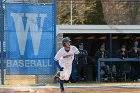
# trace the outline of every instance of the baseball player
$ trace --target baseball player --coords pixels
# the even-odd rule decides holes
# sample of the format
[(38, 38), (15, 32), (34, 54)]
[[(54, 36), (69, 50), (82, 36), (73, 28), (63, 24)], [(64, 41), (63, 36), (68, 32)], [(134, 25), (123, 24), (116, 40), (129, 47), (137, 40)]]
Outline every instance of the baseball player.
[[(55, 58), (54, 58), (56, 62), (56, 64), (60, 71), (60, 78), (59, 76), (60, 80), (60, 88), (62, 93), (64, 91), (64, 87), (63, 84), (65, 79), (66, 81), (69, 80), (70, 74), (71, 76), (72, 67), (72, 63), (74, 59), (74, 55), (75, 57), (79, 52), (79, 51), (76, 47), (71, 45), (70, 42), (71, 40), (67, 37), (65, 38), (63, 38), (62, 45), (63, 43), (63, 47), (59, 50), (55, 56)], [(77, 56), (76, 59), (78, 58)]]

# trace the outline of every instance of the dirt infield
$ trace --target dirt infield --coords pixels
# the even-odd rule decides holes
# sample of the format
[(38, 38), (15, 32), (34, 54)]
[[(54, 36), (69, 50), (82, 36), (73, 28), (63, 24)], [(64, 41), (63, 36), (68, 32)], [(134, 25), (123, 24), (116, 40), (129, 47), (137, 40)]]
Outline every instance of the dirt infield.
[[(85, 84), (78, 83), (74, 83), (76, 84), (70, 83), (72, 84), (65, 84), (65, 92), (63, 93), (140, 93), (140, 83), (95, 83), (97, 84), (89, 83), (83, 83)], [(0, 93), (61, 93), (59, 88), (59, 84), (48, 84), (46, 85), (41, 85), (43, 86), (37, 85), (24, 85), (8, 86), (0, 86)]]
[[(65, 93), (140, 93), (140, 89), (135, 89), (121, 88), (103, 88), (105, 89), (101, 88), (66, 88), (65, 91)], [(2, 89), (1, 88), (0, 93), (60, 93), (60, 90), (58, 89), (30, 89), (24, 90), (20, 89), (18, 90), (14, 89), (16, 90), (12, 89)]]

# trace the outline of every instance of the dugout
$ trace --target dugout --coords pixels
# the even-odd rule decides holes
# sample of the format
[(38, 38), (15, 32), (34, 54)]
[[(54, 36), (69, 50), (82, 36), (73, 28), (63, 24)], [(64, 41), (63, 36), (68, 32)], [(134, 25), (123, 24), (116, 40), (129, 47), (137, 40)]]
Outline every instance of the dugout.
[[(89, 55), (88, 56), (88, 63), (87, 76), (87, 80), (90, 81), (96, 81), (97, 75), (97, 63), (94, 57), (94, 56), (96, 52), (104, 42), (107, 51), (108, 50), (110, 53), (110, 57), (114, 57), (116, 56), (116, 52), (119, 48), (120, 50), (121, 45), (124, 44), (126, 45), (128, 50), (130, 49), (133, 43), (133, 41), (137, 39), (139, 42), (140, 40), (140, 35), (139, 33), (140, 27), (136, 25), (131, 26), (129, 25), (109, 25), (74, 25), (59, 25), (61, 26), (57, 26), (57, 35), (59, 35), (58, 39), (59, 37), (59, 41), (61, 37), (70, 37), (72, 41), (72, 44), (76, 46), (81, 42), (85, 43), (84, 44), (85, 49), (87, 50)], [(60, 35), (58, 34), (62, 34)]]

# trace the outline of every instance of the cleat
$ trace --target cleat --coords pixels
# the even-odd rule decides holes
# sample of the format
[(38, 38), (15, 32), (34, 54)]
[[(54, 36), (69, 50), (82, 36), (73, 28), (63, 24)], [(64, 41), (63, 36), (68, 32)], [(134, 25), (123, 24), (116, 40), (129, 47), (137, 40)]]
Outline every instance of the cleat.
[(64, 93), (64, 88), (61, 88), (61, 93)]

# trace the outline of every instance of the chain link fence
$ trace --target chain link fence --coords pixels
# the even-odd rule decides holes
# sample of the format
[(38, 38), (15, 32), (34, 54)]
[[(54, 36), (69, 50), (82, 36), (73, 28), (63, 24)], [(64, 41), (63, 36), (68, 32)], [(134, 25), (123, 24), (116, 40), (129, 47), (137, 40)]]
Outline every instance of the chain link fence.
[[(1, 27), (4, 27), (5, 26), (0, 26), (1, 28), (0, 29), (1, 29), (0, 36), (1, 36), (0, 39), (3, 43), (4, 44), (0, 45), (1, 46), (0, 49), (2, 49), (1, 56), (1, 58), (0, 63), (1, 61), (2, 60), (4, 62), (4, 66), (2, 66), (0, 66), (1, 70), (0, 75), (1, 76), (0, 79), (1, 79), (0, 81), (1, 84), (10, 85), (35, 85), (42, 84), (40, 85), (44, 84), (42, 85), (46, 84), (55, 82), (53, 80), (53, 75), (40, 75), (42, 74), (38, 75), (9, 75), (7, 74), (6, 63), (6, 57), (7, 59), (6, 55), (7, 57), (6, 53), (10, 53), (8, 54), (12, 55), (11, 52), (6, 52), (7, 48), (6, 50), (6, 43), (7, 45), (6, 38), (6, 30), (5, 32), (6, 26), (5, 29)], [(1, 20), (5, 21), (3, 19), (7, 20), (4, 18), (6, 18), (5, 14), (6, 14), (5, 8), (5, 4), (8, 3), (21, 3), (36, 4), (40, 4), (44, 3), (45, 4), (49, 4), (53, 3), (53, 0), (5, 0), (2, 6), (0, 11), (1, 11), (2, 14), (0, 16), (0, 20)], [(44, 52), (42, 51), (40, 52), (44, 53), (46, 51), (44, 49)], [(3, 65), (2, 64), (1, 62), (0, 65)], [(1, 68), (4, 67), (4, 69)], [(17, 72), (19, 72), (18, 69)], [(4, 80), (2, 80), (3, 77)], [(2, 10), (3, 8), (3, 12)], [(52, 37), (54, 37), (53, 35)], [(3, 52), (3, 56), (2, 54)], [(13, 56), (15, 56), (14, 54)], [(6, 24), (6, 21), (5, 22)]]
[[(136, 0), (130, 1), (132, 0), (111, 0), (113, 1), (109, 0), (57, 0), (57, 23), (58, 25), (65, 24), (86, 24), (105, 25), (109, 24), (114, 25), (131, 25), (131, 24), (135, 25), (140, 24), (140, 1)], [(0, 26), (1, 31), (0, 33), (0, 37), (3, 42), (3, 45), (2, 44), (1, 47), (3, 51), (3, 54), (1, 50), (1, 59), (4, 60), (4, 80), (6, 85), (19, 84), (42, 84), (53, 83), (53, 75), (6, 75), (6, 37), (3, 26)], [(41, 4), (48, 4), (53, 2), (53, 0), (3, 0), (4, 3), (22, 3)], [(57, 38), (57, 51), (61, 46), (61, 41), (63, 37), (63, 34), (59, 34)], [(2, 21), (5, 14), (5, 4), (2, 5), (4, 6), (0, 8), (2, 10), (0, 10), (2, 14), (1, 13), (0, 18)], [(1, 75), (2, 75), (3, 70), (1, 69)], [(2, 8), (4, 8), (4, 12), (3, 13)], [(1, 63), (1, 67), (2, 68), (2, 64)], [(1, 77), (0, 78), (1, 80), (2, 78), (2, 76)], [(0, 82), (1, 84), (2, 82), (2, 80)]]

